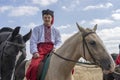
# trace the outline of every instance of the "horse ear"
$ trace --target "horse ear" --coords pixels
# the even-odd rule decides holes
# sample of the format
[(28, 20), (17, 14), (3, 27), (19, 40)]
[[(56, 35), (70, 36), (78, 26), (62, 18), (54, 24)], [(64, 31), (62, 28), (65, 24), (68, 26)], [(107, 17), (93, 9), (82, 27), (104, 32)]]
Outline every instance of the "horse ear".
[(97, 29), (97, 24), (96, 24), (93, 29), (95, 32)]
[(83, 28), (80, 26), (79, 25), (77, 22), (76, 24), (80, 32), (85, 32), (84, 28)]
[(20, 28), (19, 26), (15, 28), (12, 33), (12, 38), (13, 38), (17, 35), (19, 34)]
[(30, 30), (30, 32), (23, 36), (23, 39), (25, 42), (29, 40), (32, 32), (32, 30)]

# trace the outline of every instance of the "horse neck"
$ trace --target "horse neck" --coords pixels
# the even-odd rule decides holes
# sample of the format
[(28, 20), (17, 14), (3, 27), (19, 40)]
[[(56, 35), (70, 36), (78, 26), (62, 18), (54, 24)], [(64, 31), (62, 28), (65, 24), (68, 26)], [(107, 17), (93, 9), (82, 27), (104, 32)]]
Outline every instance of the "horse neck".
[[(77, 61), (81, 56), (80, 53), (83, 53), (79, 51), (84, 51), (79, 49), (83, 49), (82, 46), (82, 35), (81, 37), (80, 33), (77, 33), (71, 37), (66, 41), (65, 42), (58, 50), (56, 53), (60, 54), (59, 55), (69, 59)], [(67, 60), (67, 62), (68, 62), (68, 61)]]
[[(80, 48), (81, 50), (80, 46), (82, 43), (80, 39), (80, 33), (79, 35), (78, 33), (74, 35), (65, 42), (56, 52), (56, 53), (65, 58), (73, 60), (78, 61), (78, 60), (80, 57)], [(49, 70), (52, 70), (50, 72), (54, 71), (55, 68), (55, 73), (54, 74), (59, 76), (59, 75), (63, 74), (64, 77), (66, 77), (70, 75), (71, 74), (71, 70), (72, 70), (76, 63), (74, 62), (72, 62), (64, 60), (61, 58), (53, 54), (51, 58), (50, 67), (49, 65)]]

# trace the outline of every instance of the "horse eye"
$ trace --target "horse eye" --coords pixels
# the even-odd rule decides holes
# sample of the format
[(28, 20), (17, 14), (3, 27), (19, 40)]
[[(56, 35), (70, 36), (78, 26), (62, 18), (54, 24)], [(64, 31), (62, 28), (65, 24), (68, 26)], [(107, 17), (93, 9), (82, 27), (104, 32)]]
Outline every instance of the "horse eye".
[(94, 41), (90, 41), (90, 43), (89, 41), (90, 45), (95, 45), (97, 43)]

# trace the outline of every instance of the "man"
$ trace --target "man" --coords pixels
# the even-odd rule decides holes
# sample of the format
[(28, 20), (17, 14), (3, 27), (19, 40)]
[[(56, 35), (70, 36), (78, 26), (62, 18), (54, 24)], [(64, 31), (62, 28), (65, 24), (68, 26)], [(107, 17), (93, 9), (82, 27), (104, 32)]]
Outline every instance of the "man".
[(42, 13), (43, 24), (34, 28), (30, 39), (30, 51), (33, 56), (32, 59), (31, 63), (27, 71), (26, 76), (27, 80), (37, 80), (37, 76), (38, 68), (39, 63), (43, 60), (46, 54), (50, 53), (50, 51), (52, 51), (54, 49), (58, 48), (61, 44), (61, 38), (60, 34), (58, 30), (52, 26), (52, 25), (54, 21), (54, 12), (52, 10), (46, 9), (48, 10), (43, 10)]

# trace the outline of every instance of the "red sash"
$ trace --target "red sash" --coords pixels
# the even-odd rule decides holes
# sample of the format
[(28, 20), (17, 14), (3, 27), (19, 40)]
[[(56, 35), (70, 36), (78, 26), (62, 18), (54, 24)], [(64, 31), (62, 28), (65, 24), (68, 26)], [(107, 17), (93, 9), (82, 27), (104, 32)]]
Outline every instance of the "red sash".
[(40, 43), (37, 45), (38, 51), (40, 55), (40, 57), (38, 58), (32, 58), (31, 64), (30, 65), (28, 69), (27, 70), (26, 76), (27, 80), (37, 80), (37, 72), (39, 71), (37, 71), (40, 63), (44, 58), (46, 54), (50, 53), (53, 49), (53, 43), (51, 42), (43, 42), (45, 43)]

